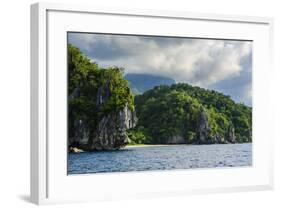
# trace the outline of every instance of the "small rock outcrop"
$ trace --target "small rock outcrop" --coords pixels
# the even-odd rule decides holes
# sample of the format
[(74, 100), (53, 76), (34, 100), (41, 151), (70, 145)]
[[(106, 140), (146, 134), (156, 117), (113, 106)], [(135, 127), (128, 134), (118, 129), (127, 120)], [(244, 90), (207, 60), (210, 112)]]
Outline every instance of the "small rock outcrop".
[(235, 134), (235, 130), (233, 126), (231, 125), (229, 126), (227, 131), (224, 136), (217, 133), (214, 135), (210, 135), (210, 129), (207, 114), (204, 108), (202, 107), (200, 110), (198, 121), (198, 139), (196, 143), (201, 144), (222, 144), (233, 143), (237, 143), (236, 137)]
[(226, 137), (228, 142), (231, 143), (236, 143), (237, 141), (236, 142), (235, 130), (233, 126), (230, 126), (227, 133)]
[(76, 147), (70, 147), (69, 150), (70, 152), (75, 153), (80, 153), (85, 152), (83, 150)]
[(204, 108), (202, 107), (200, 110), (198, 121), (198, 142), (199, 144), (203, 144), (208, 143), (209, 135), (209, 127), (207, 114)]
[(225, 138), (222, 136), (218, 134), (217, 133), (214, 137), (214, 142), (220, 144), (222, 144), (226, 143)]

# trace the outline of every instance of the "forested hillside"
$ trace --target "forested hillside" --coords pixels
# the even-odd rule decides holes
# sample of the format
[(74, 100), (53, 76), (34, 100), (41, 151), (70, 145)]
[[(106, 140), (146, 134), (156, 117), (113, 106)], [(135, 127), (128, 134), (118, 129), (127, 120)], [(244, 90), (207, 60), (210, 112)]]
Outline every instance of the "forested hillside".
[[(242, 104), (235, 103), (230, 97), (218, 92), (197, 87), (184, 83), (173, 84), (174, 80), (166, 78), (158, 77), (149, 78), (148, 74), (143, 82), (148, 84), (142, 88), (140, 78), (143, 80), (144, 76), (135, 76), (129, 82), (124, 78), (123, 69), (118, 67), (112, 67), (104, 68), (91, 61), (77, 48), (72, 45), (68, 45), (68, 138), (69, 148), (78, 147), (84, 150), (112, 150), (121, 148), (128, 144), (177, 144), (181, 143), (196, 144), (231, 143), (248, 142), (252, 142), (252, 108)], [(135, 86), (142, 90), (156, 85), (161, 84), (141, 94), (134, 96), (130, 87)], [(133, 82), (138, 80), (137, 84)]]
[(251, 142), (252, 133), (252, 108), (242, 104), (236, 104), (230, 97), (218, 92), (197, 87), (182, 83), (169, 86), (159, 86), (142, 94), (135, 97), (135, 103), (138, 120), (137, 127), (131, 133), (131, 140), (142, 143), (225, 143), (247, 142)]

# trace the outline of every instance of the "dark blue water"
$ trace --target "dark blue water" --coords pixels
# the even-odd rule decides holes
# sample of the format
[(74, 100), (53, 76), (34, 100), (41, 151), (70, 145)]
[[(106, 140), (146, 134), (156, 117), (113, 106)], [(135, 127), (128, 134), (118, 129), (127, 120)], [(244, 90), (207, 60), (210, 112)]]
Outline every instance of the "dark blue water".
[(144, 171), (149, 170), (166, 170), (179, 169), (202, 168), (227, 167), (248, 166), (252, 165), (252, 143), (245, 143), (243, 144), (229, 144), (207, 145), (182, 145), (138, 147), (130, 147), (117, 151), (90, 152), (75, 154), (70, 152), (68, 159), (68, 173), (72, 174), (110, 172)]

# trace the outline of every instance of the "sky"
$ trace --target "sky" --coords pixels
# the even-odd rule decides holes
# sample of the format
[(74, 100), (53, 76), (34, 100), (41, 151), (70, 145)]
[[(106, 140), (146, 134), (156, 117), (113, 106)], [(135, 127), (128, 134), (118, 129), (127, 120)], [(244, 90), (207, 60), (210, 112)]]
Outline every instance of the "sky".
[(174, 79), (177, 83), (182, 82), (201, 87), (218, 91), (230, 96), (234, 100), (252, 107), (252, 41), (246, 41), (189, 38), (169, 37), (144, 36), (80, 33), (68, 33), (68, 42), (79, 48), (89, 58), (103, 67), (114, 66), (123, 67), (126, 73), (149, 74), (167, 77)]

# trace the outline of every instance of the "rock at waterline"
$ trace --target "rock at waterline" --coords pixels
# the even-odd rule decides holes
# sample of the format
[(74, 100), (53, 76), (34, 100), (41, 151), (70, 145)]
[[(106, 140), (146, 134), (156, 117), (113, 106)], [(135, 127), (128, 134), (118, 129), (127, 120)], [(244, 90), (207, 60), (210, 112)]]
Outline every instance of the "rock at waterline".
[(69, 150), (69, 152), (74, 153), (80, 153), (85, 152), (83, 150), (76, 147), (70, 147)]

